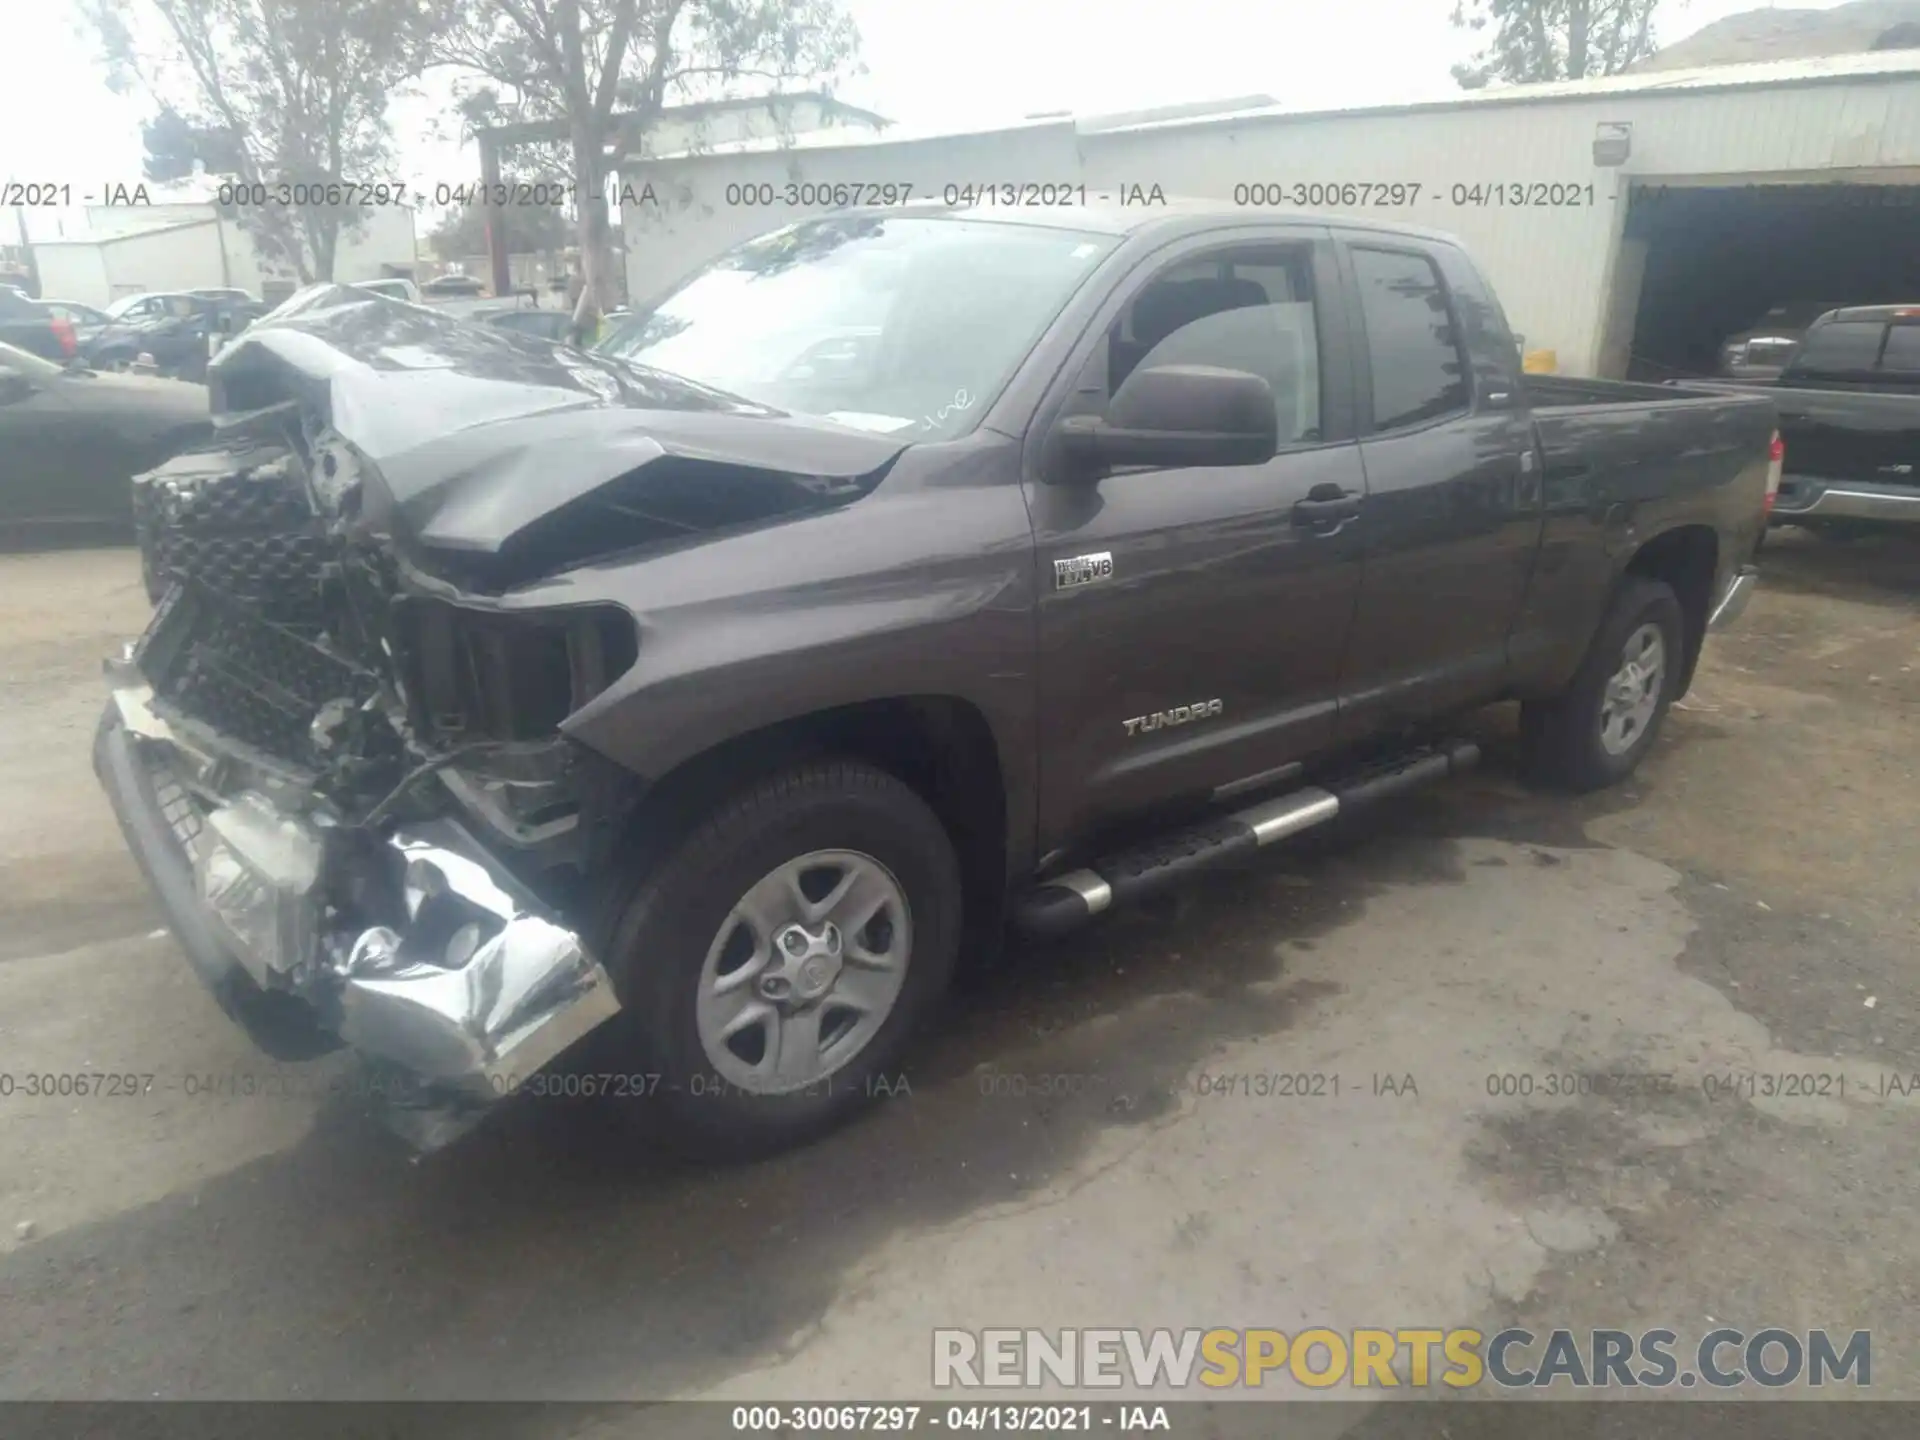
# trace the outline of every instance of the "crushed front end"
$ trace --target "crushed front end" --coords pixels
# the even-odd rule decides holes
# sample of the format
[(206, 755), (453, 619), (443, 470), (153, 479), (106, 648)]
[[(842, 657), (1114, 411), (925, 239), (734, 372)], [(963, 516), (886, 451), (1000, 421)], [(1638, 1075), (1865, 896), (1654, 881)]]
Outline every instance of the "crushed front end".
[(389, 1119), (423, 1149), (462, 1133), (500, 1098), (616, 1013), (619, 1003), (578, 917), (588, 914), (596, 845), (623, 781), (558, 727), (633, 659), (633, 619), (615, 606), (574, 606), (517, 613), (412, 567), (365, 507), (369, 462), (312, 408), (289, 402), (223, 427), (217, 442), (136, 480), (136, 523), (154, 615), (145, 633), (108, 667), (111, 698), (95, 740), (95, 768), (183, 951), (222, 1006), (271, 1056), (297, 1060), (348, 1044), (391, 1077)]

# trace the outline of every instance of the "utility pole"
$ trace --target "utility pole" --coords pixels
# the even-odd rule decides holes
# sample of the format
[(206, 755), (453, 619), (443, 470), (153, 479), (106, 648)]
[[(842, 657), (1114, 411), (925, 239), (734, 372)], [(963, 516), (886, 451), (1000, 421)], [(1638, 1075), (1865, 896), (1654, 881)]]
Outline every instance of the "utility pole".
[(35, 298), (40, 297), (41, 289), (36, 257), (33, 252), (27, 228), (27, 206), (16, 205), (15, 214), (28, 291)]

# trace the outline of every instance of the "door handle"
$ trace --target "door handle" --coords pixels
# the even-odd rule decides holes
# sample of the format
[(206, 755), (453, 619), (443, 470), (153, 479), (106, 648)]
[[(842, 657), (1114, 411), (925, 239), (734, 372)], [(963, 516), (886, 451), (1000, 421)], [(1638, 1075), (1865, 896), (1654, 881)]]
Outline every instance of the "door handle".
[(1331, 486), (1316, 486), (1305, 499), (1298, 501), (1292, 509), (1293, 523), (1298, 526), (1321, 526), (1343, 521), (1358, 516), (1361, 508), (1361, 495), (1357, 492), (1339, 490)]

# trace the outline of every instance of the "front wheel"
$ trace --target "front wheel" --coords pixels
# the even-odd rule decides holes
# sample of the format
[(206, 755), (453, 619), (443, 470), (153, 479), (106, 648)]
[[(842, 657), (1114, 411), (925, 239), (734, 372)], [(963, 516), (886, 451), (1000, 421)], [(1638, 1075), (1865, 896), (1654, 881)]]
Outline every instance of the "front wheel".
[(738, 1155), (773, 1151), (822, 1133), (878, 1094), (898, 1092), (892, 1073), (914, 1029), (944, 993), (957, 961), (962, 905), (959, 865), (940, 820), (916, 793), (890, 774), (852, 761), (803, 765), (762, 782), (719, 807), (650, 872), (624, 907), (607, 955), (625, 1009), (624, 1040), (657, 1080), (651, 1108), (665, 1119), (667, 1139), (705, 1154)]
[(1620, 586), (1586, 657), (1566, 691), (1549, 701), (1530, 702), (1521, 708), (1522, 742), (1529, 769), (1540, 779), (1578, 791), (1590, 791), (1618, 783), (1632, 773), (1650, 749), (1679, 684), (1684, 659), (1682, 611), (1671, 587), (1645, 576), (1629, 576)]

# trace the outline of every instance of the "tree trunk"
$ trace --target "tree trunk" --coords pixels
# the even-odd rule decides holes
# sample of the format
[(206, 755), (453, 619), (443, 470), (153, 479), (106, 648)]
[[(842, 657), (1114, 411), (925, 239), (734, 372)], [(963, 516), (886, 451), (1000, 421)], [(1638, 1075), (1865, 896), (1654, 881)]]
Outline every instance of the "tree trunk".
[(1569, 16), (1568, 55), (1568, 79), (1585, 78), (1588, 69), (1589, 32), (1591, 15), (1588, 0), (1572, 0)]
[(573, 129), (572, 146), (579, 254), (585, 282), (574, 315), (576, 338), (586, 341), (598, 330), (600, 319), (612, 306), (615, 293), (610, 228), (605, 191), (604, 146), (599, 127), (576, 123)]
[(338, 213), (324, 213), (316, 217), (312, 242), (312, 246), (315, 262), (316, 279), (329, 283), (333, 281), (341, 223)]

